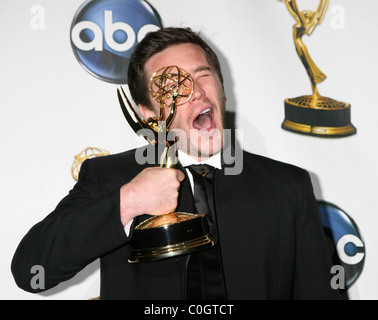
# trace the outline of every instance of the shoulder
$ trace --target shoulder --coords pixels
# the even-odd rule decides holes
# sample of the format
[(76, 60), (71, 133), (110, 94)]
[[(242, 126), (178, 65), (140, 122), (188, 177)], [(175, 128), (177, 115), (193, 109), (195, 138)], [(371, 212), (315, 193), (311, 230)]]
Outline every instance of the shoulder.
[(128, 163), (136, 162), (135, 159), (135, 155), (136, 149), (132, 149), (124, 152), (97, 157), (92, 158), (85, 161), (86, 164), (92, 166), (99, 167), (113, 165)]
[(293, 208), (293, 206), (299, 210), (303, 205), (305, 200), (313, 203), (314, 197), (312, 182), (308, 171), (302, 168), (292, 164), (262, 156), (248, 153), (244, 153), (245, 158), (241, 181), (241, 184), (250, 188), (250, 193), (254, 192), (261, 195), (261, 198), (268, 199), (273, 202), (287, 208)]
[(109, 177), (121, 175), (122, 176), (134, 176), (137, 174), (147, 166), (145, 159), (138, 159), (138, 155), (143, 154), (143, 150), (146, 148), (142, 148), (134, 149), (119, 153), (98, 157), (91, 158), (84, 161), (80, 169), (80, 175), (81, 177), (84, 173), (89, 174), (94, 174), (97, 176), (107, 176)]
[(243, 161), (246, 168), (253, 166), (261, 168), (267, 168), (271, 169), (287, 171), (287, 170), (292, 171), (301, 171), (305, 170), (301, 168), (293, 164), (292, 164), (264, 156), (247, 152), (248, 151), (243, 151)]
[(261, 179), (267, 180), (278, 183), (287, 184), (299, 183), (303, 184), (303, 180), (309, 180), (309, 176), (308, 171), (304, 169), (295, 165), (270, 158), (260, 155), (254, 154), (244, 151), (243, 154), (243, 173), (247, 176), (261, 177)]

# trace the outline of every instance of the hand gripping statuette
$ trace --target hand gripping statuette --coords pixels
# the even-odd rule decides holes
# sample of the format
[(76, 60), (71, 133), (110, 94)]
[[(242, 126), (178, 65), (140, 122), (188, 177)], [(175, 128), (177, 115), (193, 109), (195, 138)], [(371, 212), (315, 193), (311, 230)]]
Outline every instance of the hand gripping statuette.
[(296, 21), (296, 23), (293, 27), (293, 37), (296, 50), (308, 74), (312, 87), (313, 94), (285, 100), (285, 119), (282, 124), (282, 128), (289, 131), (304, 134), (320, 137), (343, 137), (352, 135), (356, 133), (356, 129), (351, 123), (351, 107), (349, 103), (346, 103), (329, 98), (320, 95), (318, 90), (317, 85), (325, 80), (326, 76), (313, 61), (302, 39), (303, 35), (310, 36), (318, 25), (320, 25), (323, 20), (329, 5), (329, 0), (320, 0), (317, 10), (314, 12), (307, 10), (300, 11), (296, 0), (280, 0), (284, 1), (289, 11)]
[[(177, 168), (176, 138), (167, 139), (174, 132), (170, 132), (170, 126), (174, 118), (177, 108), (190, 100), (194, 89), (194, 83), (190, 74), (177, 66), (168, 66), (159, 70), (152, 75), (150, 82), (150, 94), (160, 105), (160, 116), (146, 119), (142, 118), (132, 105), (122, 87), (117, 90), (118, 97), (124, 116), (131, 127), (138, 135), (142, 135), (150, 144), (162, 150), (160, 158), (160, 167)], [(154, 261), (194, 252), (215, 246), (215, 241), (209, 233), (208, 223), (204, 213), (197, 214), (182, 212), (175, 212), (148, 218), (135, 227), (131, 242), (131, 249), (128, 261), (132, 263)], [(165, 110), (169, 110), (169, 115), (165, 117)]]

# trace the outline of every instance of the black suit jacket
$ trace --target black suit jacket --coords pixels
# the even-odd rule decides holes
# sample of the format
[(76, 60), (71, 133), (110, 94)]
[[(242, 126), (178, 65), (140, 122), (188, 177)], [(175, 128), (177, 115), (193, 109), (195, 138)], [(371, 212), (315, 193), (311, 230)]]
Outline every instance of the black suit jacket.
[[(225, 175), (223, 170), (217, 170), (214, 177), (215, 185), (214, 192), (219, 236), (228, 299), (337, 299), (339, 294), (330, 288), (331, 261), (326, 244), (309, 176), (305, 170), (263, 157), (243, 152), (243, 172), (238, 175)], [(185, 283), (187, 256), (146, 263), (132, 264), (127, 263), (132, 233), (127, 237), (120, 220), (120, 187), (135, 177), (146, 165), (136, 165), (134, 150), (123, 153), (85, 161), (81, 168), (79, 181), (52, 213), (30, 230), (19, 245), (12, 262), (12, 272), (19, 287), (31, 292), (39, 292), (31, 288), (31, 267), (38, 264), (45, 268), (45, 284), (48, 289), (72, 277), (91, 262), (100, 257), (101, 265), (101, 299), (185, 299)], [(177, 211), (194, 212), (193, 199), (189, 182), (186, 178), (182, 183)]]

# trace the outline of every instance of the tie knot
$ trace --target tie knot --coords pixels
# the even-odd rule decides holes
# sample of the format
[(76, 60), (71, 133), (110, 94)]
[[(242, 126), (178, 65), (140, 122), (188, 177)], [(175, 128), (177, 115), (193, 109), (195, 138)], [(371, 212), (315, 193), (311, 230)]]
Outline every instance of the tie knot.
[(211, 177), (213, 170), (214, 172), (214, 167), (213, 167), (209, 165), (202, 164), (200, 165), (192, 165), (188, 167), (192, 174), (199, 174), (204, 177), (208, 176), (209, 174)]

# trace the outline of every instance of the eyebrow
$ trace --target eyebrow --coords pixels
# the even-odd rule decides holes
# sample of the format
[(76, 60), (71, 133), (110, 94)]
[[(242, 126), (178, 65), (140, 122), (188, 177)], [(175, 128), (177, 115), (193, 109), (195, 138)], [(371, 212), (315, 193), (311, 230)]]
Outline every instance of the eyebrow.
[(194, 73), (197, 73), (203, 71), (210, 71), (210, 73), (212, 69), (208, 66), (201, 66), (197, 68), (194, 70)]

